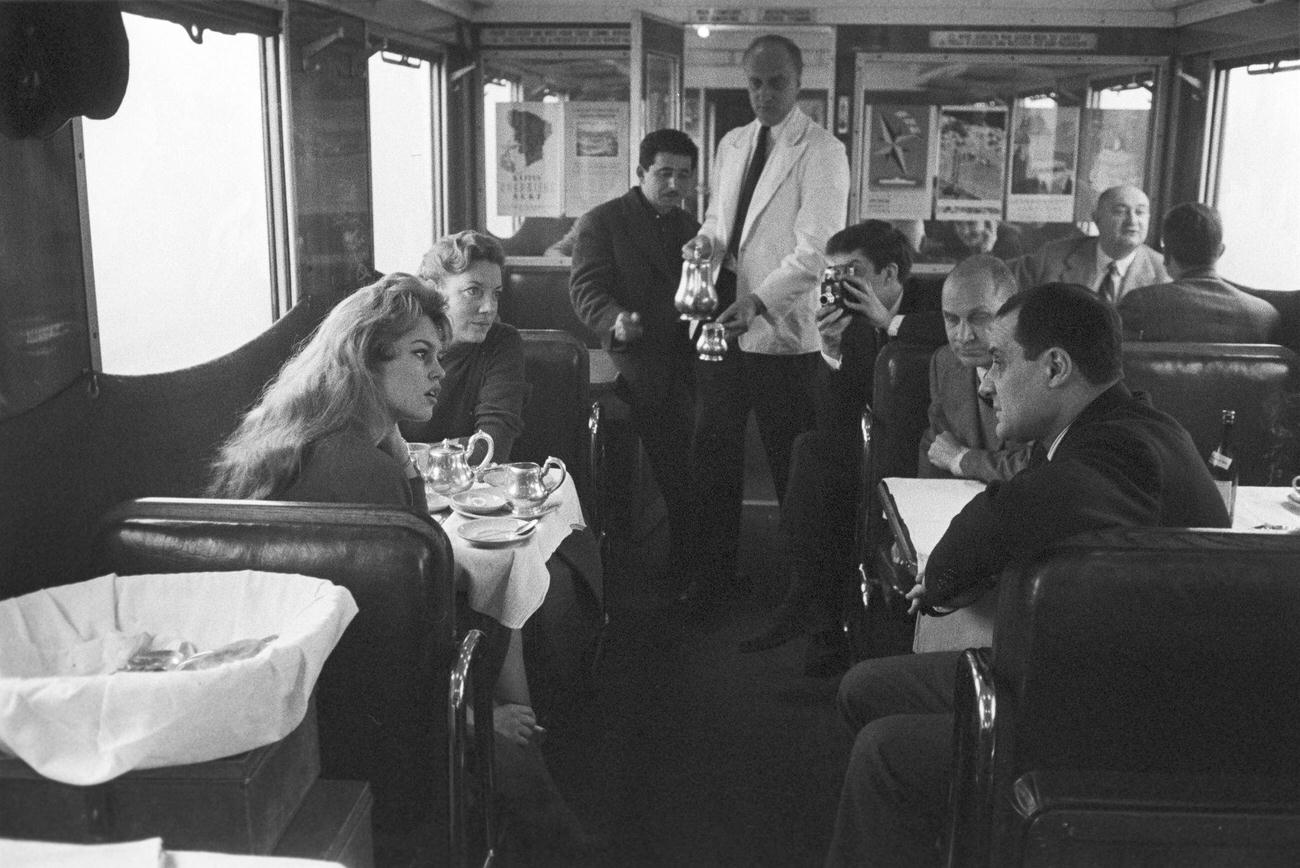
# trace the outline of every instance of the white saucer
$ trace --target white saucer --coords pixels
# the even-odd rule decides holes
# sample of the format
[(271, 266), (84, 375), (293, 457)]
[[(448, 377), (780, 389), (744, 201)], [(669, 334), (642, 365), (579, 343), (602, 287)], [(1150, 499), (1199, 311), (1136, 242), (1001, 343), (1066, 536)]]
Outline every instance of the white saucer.
[(491, 547), (508, 545), (528, 539), (537, 530), (535, 525), (522, 534), (516, 532), (526, 524), (522, 520), (511, 518), (480, 518), (463, 523), (456, 528), (458, 534), (464, 539), (472, 544)]
[(466, 490), (450, 496), (450, 503), (453, 509), (463, 514), (478, 515), (491, 515), (503, 512), (508, 508), (507, 499), (497, 490), (489, 487)]
[(1294, 490), (1287, 491), (1287, 500), (1296, 506), (1300, 506), (1300, 493), (1298, 493)]
[(448, 509), (452, 507), (451, 500), (447, 497), (439, 493), (435, 492), (426, 484), (425, 490), (427, 506), (429, 512), (436, 512)]

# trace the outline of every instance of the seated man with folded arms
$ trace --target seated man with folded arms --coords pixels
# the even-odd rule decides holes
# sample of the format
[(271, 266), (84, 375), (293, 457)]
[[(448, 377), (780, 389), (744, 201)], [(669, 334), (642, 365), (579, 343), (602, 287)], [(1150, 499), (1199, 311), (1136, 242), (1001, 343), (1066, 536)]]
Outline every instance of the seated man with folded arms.
[(1173, 281), (1134, 289), (1124, 295), (1118, 305), (1126, 340), (1251, 343), (1273, 342), (1280, 320), (1279, 310), (1266, 301), (1243, 291), (1219, 277), (1215, 266), (1224, 250), (1222, 221), (1216, 209), (1199, 203), (1183, 203), (1170, 210), (1162, 223), (1162, 243), (1166, 267)]
[(871, 396), (876, 356), (888, 340), (897, 339), (937, 346), (943, 341), (940, 313), (918, 292), (904, 286), (912, 263), (911, 247), (905, 236), (886, 222), (871, 220), (840, 230), (827, 242), (826, 259), (830, 266), (854, 265), (857, 274), (842, 281), (844, 305), (824, 304), (817, 313), (823, 360), (817, 384), (817, 428), (796, 437), (786, 493), (781, 506), (781, 531), (790, 562), (790, 586), (768, 629), (740, 643), (741, 652), (768, 651), (809, 632), (813, 633), (804, 671), (811, 676), (838, 674), (848, 666), (848, 648), (839, 625), (838, 590), (852, 570), (851, 553), (862, 447), (860, 417)]
[[(1178, 422), (1129, 392), (1122, 379), (1120, 319), (1112, 306), (1084, 286), (1048, 283), (1016, 294), (998, 310), (989, 339), (992, 365), (981, 386), (997, 412), (997, 435), (1006, 440), (1044, 444), (1029, 466), (1007, 482), (992, 483), (956, 516), (929, 558), (921, 581), (908, 593), (914, 611), (954, 610), (979, 598), (1010, 564), (1032, 558), (1053, 543), (1078, 533), (1116, 527), (1227, 527), (1230, 522), (1221, 498), (1189, 435)], [(927, 866), (939, 864), (938, 840), (943, 828), (952, 767), (953, 697), (959, 652), (934, 652), (862, 661), (843, 678), (837, 704), (856, 737), (845, 778), (827, 866)]]
[(979, 394), (980, 384), (990, 365), (989, 336), (996, 310), (1018, 291), (1012, 271), (999, 259), (989, 254), (978, 254), (958, 263), (945, 279), (942, 292), (942, 306), (948, 343), (931, 356), (929, 425), (919, 444), (918, 476), (922, 478), (970, 478), (987, 482), (1009, 479), (1029, 463), (1030, 445), (1004, 442), (996, 433), (997, 420), (990, 400)]

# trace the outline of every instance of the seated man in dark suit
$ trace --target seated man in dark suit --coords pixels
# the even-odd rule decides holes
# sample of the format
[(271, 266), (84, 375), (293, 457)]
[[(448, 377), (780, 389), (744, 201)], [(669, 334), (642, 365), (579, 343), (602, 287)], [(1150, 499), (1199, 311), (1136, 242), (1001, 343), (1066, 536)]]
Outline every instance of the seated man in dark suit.
[(862, 445), (859, 417), (870, 400), (876, 356), (887, 340), (896, 339), (936, 346), (943, 341), (942, 318), (935, 304), (910, 287), (905, 289), (912, 262), (911, 246), (903, 234), (885, 222), (872, 220), (844, 229), (828, 240), (826, 256), (829, 266), (853, 266), (857, 274), (840, 282), (843, 304), (824, 304), (817, 314), (824, 364), (819, 372), (817, 428), (796, 437), (785, 499), (781, 506), (782, 538), (791, 563), (790, 587), (768, 630), (741, 643), (742, 652), (772, 649), (810, 631), (814, 634), (805, 669), (809, 675), (837, 674), (848, 665), (848, 650), (838, 624), (838, 591), (851, 572), (851, 551)]
[(1006, 442), (996, 435), (996, 417), (990, 401), (979, 394), (980, 384), (991, 362), (988, 340), (996, 311), (1018, 290), (1009, 268), (993, 255), (979, 254), (958, 263), (943, 282), (942, 303), (948, 345), (935, 351), (931, 359), (929, 425), (919, 444), (918, 476), (922, 478), (950, 477), (978, 479), (987, 482), (1010, 479), (1029, 462), (1030, 446)]
[(1017, 282), (1023, 288), (1053, 282), (1081, 284), (1115, 303), (1127, 292), (1137, 287), (1166, 281), (1168, 277), (1161, 255), (1145, 244), (1149, 225), (1149, 200), (1144, 192), (1132, 186), (1118, 186), (1105, 190), (1099, 197), (1092, 216), (1098, 231), (1098, 236), (1068, 238), (1046, 244), (1036, 252), (1015, 261)]
[[(993, 363), (981, 389), (993, 399), (999, 437), (1047, 446), (1031, 465), (1007, 482), (991, 484), (957, 515), (929, 558), (922, 580), (908, 594), (914, 610), (951, 610), (979, 599), (1008, 565), (1033, 557), (1051, 544), (1078, 533), (1114, 527), (1228, 527), (1225, 506), (1189, 435), (1178, 422), (1129, 392), (1122, 382), (1120, 321), (1113, 307), (1083, 286), (1050, 283), (1016, 294), (998, 312), (989, 342)], [(844, 676), (838, 696), (839, 709), (857, 736), (849, 762), (827, 865), (937, 866), (937, 840), (942, 829), (952, 768), (953, 696), (959, 652), (935, 652), (864, 661)]]
[(1174, 281), (1135, 289), (1124, 295), (1118, 306), (1126, 340), (1250, 343), (1272, 343), (1281, 317), (1275, 306), (1243, 291), (1218, 277), (1215, 266), (1224, 249), (1222, 222), (1217, 209), (1198, 203), (1183, 203), (1170, 210), (1162, 223), (1162, 244), (1167, 268)]

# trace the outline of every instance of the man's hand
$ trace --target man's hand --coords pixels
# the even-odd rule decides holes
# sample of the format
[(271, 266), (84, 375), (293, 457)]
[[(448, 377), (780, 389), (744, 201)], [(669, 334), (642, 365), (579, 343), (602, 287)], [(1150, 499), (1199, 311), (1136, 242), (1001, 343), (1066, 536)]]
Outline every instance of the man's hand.
[(905, 597), (909, 602), (908, 614), (913, 615), (918, 614), (922, 608), (928, 607), (929, 603), (926, 597), (926, 588), (922, 582), (917, 582), (913, 588), (906, 593)]
[(706, 235), (700, 234), (684, 244), (681, 251), (683, 259), (692, 259), (697, 255), (706, 260), (711, 258), (712, 254), (712, 239)]
[(943, 469), (958, 477), (962, 476), (960, 462), (962, 457), (969, 449), (950, 432), (944, 431), (939, 434), (929, 448), (927, 454), (931, 463), (935, 466)]
[(893, 315), (880, 301), (872, 290), (857, 276), (843, 278), (842, 285), (845, 305), (849, 310), (867, 318), (877, 328), (884, 329), (889, 326)]
[(748, 331), (753, 319), (762, 314), (766, 309), (764, 303), (756, 296), (752, 294), (738, 300), (729, 306), (717, 317), (716, 322), (723, 326), (727, 337), (734, 337)]
[(822, 352), (827, 356), (834, 359), (840, 359), (842, 355), (841, 348), (843, 335), (851, 320), (851, 316), (836, 305), (822, 305), (818, 310), (816, 316), (816, 322), (821, 340)]
[(625, 311), (618, 314), (612, 327), (612, 331), (615, 342), (622, 344), (630, 344), (641, 338), (644, 332), (644, 328), (641, 323), (640, 313), (633, 311)]

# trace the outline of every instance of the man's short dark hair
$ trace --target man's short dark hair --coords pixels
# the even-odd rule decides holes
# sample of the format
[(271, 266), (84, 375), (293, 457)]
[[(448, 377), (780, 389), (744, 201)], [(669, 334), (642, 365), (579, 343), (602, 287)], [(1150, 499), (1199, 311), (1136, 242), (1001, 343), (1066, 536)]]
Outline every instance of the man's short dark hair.
[(1036, 359), (1049, 348), (1058, 347), (1066, 351), (1085, 379), (1093, 385), (1106, 385), (1122, 377), (1122, 329), (1120, 317), (1113, 305), (1084, 286), (1066, 283), (1047, 283), (1018, 293), (1005, 302), (996, 315), (1000, 317), (1019, 311), (1014, 339), (1020, 344), (1027, 359)]
[(1222, 219), (1215, 208), (1199, 203), (1183, 203), (1172, 208), (1165, 216), (1162, 225), (1162, 247), (1166, 253), (1184, 267), (1206, 267), (1214, 265), (1218, 258), (1223, 236)]
[(879, 220), (867, 220), (839, 231), (827, 241), (826, 254), (847, 254), (861, 251), (878, 272), (891, 263), (896, 264), (900, 283), (909, 276), (912, 263), (912, 248), (905, 235), (887, 222)]
[(645, 136), (639, 146), (639, 166), (647, 170), (653, 164), (658, 153), (665, 153), (689, 157), (691, 161), (691, 168), (696, 169), (698, 161), (698, 147), (688, 135), (680, 130), (667, 128), (654, 131)]
[(763, 47), (774, 48), (778, 47), (784, 50), (790, 58), (798, 76), (802, 77), (803, 65), (801, 51), (796, 43), (784, 36), (776, 34), (764, 34), (754, 39), (744, 53), (742, 57), (742, 63), (747, 61), (753, 52)]

